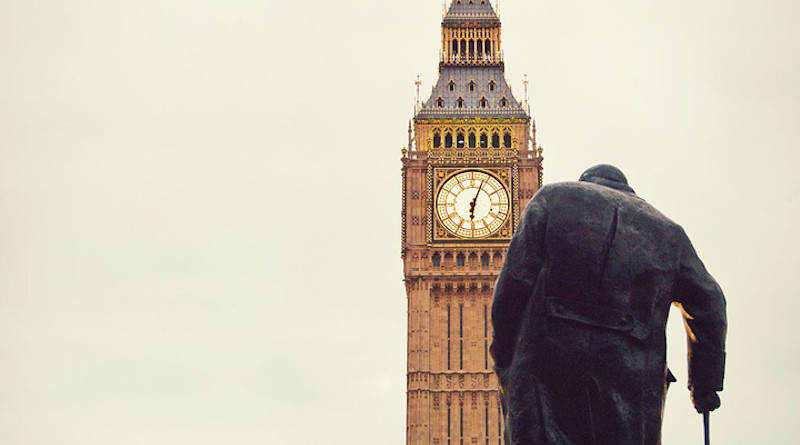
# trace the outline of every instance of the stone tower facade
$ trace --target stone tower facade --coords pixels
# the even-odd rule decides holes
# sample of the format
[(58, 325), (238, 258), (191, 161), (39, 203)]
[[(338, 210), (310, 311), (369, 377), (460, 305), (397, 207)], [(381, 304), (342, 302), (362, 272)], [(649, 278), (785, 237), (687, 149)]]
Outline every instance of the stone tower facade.
[(520, 212), (542, 184), (542, 157), (535, 140), (535, 125), (525, 105), (515, 98), (504, 76), (500, 20), (489, 0), (453, 0), (442, 21), (442, 40), (438, 79), (428, 100), (419, 104), (409, 130), (409, 143), (402, 156), (402, 253), (408, 305), (407, 382), (407, 445), (502, 445), (502, 423), (498, 385), (489, 351), (492, 335), (490, 319), (493, 286), (504, 259), (504, 255), (519, 218)]

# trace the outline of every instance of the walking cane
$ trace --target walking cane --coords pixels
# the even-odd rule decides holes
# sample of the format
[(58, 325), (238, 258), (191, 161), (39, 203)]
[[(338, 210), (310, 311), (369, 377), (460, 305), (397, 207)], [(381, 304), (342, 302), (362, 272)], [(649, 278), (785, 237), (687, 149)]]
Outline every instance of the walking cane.
[(704, 441), (705, 445), (710, 445), (710, 433), (709, 426), (710, 412), (706, 410), (703, 413), (704, 435)]

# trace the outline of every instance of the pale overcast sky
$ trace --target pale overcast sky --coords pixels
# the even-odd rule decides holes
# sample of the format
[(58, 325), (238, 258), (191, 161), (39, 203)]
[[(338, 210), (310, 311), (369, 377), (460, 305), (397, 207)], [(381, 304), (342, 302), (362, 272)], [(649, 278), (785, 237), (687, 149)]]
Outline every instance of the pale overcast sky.
[[(3, 0), (0, 7), (0, 441), (5, 445), (405, 444), (405, 303), (400, 256), (400, 156), (412, 110), (415, 76), (420, 73), (426, 93), (436, 79), (442, 6), (438, 0), (378, 1), (170, 0), (104, 1)], [(636, 192), (684, 226), (706, 264), (727, 294), (730, 320), (727, 376), (722, 408), (711, 416), (715, 444), (795, 444), (800, 392), (800, 301), (796, 281), (800, 259), (800, 154), (800, 4), (795, 0), (613, 0), (503, 0), (500, 6), (508, 78), (520, 98), (523, 74), (529, 74), (532, 105), (545, 155), (545, 182), (576, 179), (587, 166), (606, 161), (623, 168)], [(664, 444), (701, 443), (701, 419), (691, 408), (685, 388), (685, 348), (679, 320), (670, 323), (670, 365), (680, 380), (668, 395)]]

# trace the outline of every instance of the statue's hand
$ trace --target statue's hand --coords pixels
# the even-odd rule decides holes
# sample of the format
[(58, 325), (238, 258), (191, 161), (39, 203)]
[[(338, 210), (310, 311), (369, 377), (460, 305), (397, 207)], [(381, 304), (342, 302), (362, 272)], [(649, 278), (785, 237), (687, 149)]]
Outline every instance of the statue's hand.
[(709, 412), (719, 408), (721, 404), (717, 391), (699, 388), (692, 388), (691, 392), (692, 402), (698, 413)]

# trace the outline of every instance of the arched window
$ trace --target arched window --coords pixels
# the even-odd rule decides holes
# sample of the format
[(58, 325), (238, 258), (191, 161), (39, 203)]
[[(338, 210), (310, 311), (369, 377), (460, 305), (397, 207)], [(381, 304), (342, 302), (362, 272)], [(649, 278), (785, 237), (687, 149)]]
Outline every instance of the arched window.
[(445, 135), (445, 147), (448, 148), (452, 148), (453, 144), (453, 138), (451, 133), (449, 132), (448, 131)]
[(472, 81), (470, 81), (468, 85), (468, 88), (470, 92), (474, 91), (475, 89), (475, 83)]
[(463, 98), (459, 97), (456, 102), (457, 108), (462, 108), (464, 107), (464, 103)]
[(482, 58), (484, 54), (483, 47), (483, 42), (482, 40), (478, 40), (477, 43), (477, 51), (478, 55)]
[(460, 133), (457, 133), (456, 140), (457, 148), (464, 148), (465, 144), (464, 134), (462, 132), (458, 132)]
[(432, 266), (435, 267), (441, 267), (441, 256), (437, 251), (432, 257)]
[(471, 132), (469, 134), (469, 148), (475, 148), (476, 146), (476, 137), (475, 133)]
[(458, 57), (458, 42), (457, 40), (453, 40), (452, 43), (452, 52), (454, 56)]
[(446, 253), (444, 257), (444, 259), (443, 263), (445, 268), (448, 269), (452, 268), (453, 264), (453, 258), (452, 254), (448, 253)]
[(482, 99), (481, 97), (479, 104), (480, 104), (480, 108), (487, 108), (488, 104), (488, 102), (486, 98), (484, 96)]
[(489, 267), (490, 259), (488, 254), (487, 253), (483, 253), (481, 256), (481, 266), (485, 268), (485, 267)]
[(471, 252), (468, 258), (468, 263), (470, 267), (475, 267), (477, 266), (478, 258), (475, 252)]
[(504, 142), (504, 147), (507, 148), (511, 148), (512, 140), (511, 135), (509, 132), (505, 132), (503, 140)]
[(448, 84), (448, 90), (450, 91), (454, 91), (455, 89), (455, 83), (452, 81), (451, 80)]
[(492, 147), (495, 148), (499, 148), (500, 146), (500, 137), (498, 133), (493, 133), (492, 136)]
[(467, 49), (467, 44), (465, 39), (462, 39), (460, 42), (460, 50), (459, 52), (461, 56), (461, 58), (466, 58), (467, 52), (466, 47)]
[(485, 46), (484, 44), (485, 51), (490, 58), (491, 56), (491, 41), (488, 39), (485, 40)]
[(433, 136), (433, 144), (434, 148), (439, 148), (441, 145), (441, 136), (439, 132), (435, 132)]
[(490, 81), (488, 85), (489, 91), (495, 91), (496, 85), (494, 81)]
[(460, 267), (464, 267), (466, 261), (465, 256), (463, 253), (459, 253), (456, 260), (457, 262), (457, 266)]
[(475, 55), (475, 41), (470, 39), (469, 42), (469, 57), (470, 59), (474, 59)]
[(436, 102), (437, 109), (438, 108), (443, 108), (444, 106), (444, 100), (440, 97), (439, 97)]
[(482, 133), (480, 137), (480, 148), (488, 148), (488, 137), (486, 133)]

